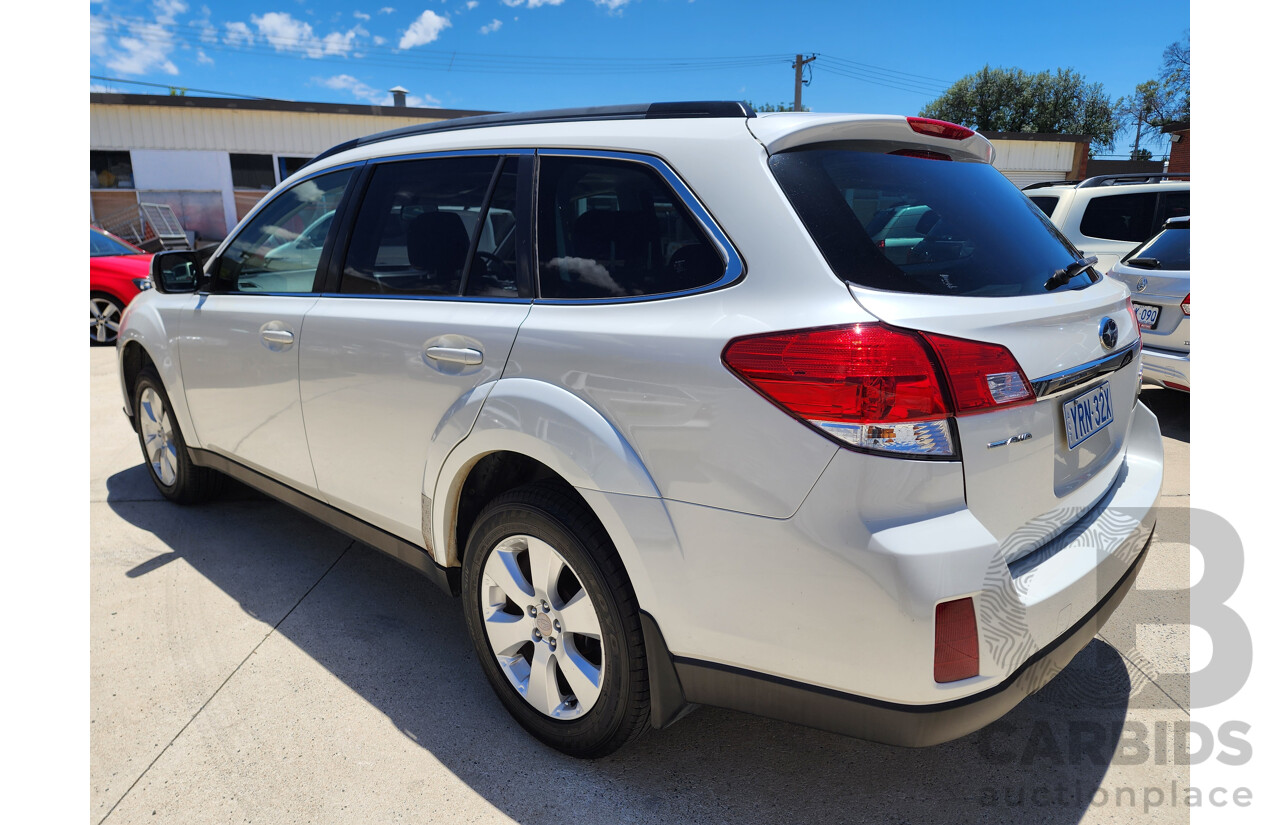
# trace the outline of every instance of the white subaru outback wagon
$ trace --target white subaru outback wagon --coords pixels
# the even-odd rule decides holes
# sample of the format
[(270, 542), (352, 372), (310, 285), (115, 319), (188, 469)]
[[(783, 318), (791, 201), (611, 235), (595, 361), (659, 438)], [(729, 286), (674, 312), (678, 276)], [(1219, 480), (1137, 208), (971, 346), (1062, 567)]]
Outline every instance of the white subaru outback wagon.
[(756, 114), (741, 104), (713, 101), (470, 117), (378, 134), (333, 147), (272, 191), (205, 263), (188, 251), (155, 257), (155, 287), (129, 305), (118, 340), (125, 405), (156, 486), (183, 504), (211, 497), (230, 475), (425, 573), (459, 600), (484, 673), (512, 717), (545, 744), (580, 757), (600, 756), (707, 703), (889, 743), (922, 747), (980, 729), (1051, 679), (1092, 637), (1135, 581), (1150, 541), (1164, 458), (1156, 419), (1138, 400), (1140, 335), (1122, 283), (1100, 277), (1029, 200), (992, 167), (989, 141), (958, 125), (897, 115)]

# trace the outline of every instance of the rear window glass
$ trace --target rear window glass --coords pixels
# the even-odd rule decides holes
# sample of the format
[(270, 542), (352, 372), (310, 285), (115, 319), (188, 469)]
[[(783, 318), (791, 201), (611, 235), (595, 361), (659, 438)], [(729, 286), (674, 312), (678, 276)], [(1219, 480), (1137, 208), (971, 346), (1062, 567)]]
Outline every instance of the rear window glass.
[(680, 200), (655, 169), (643, 163), (622, 160), (548, 156), (539, 160), (538, 247), (541, 297), (556, 299), (593, 299), (677, 293), (715, 283), (725, 274), (726, 264)]
[(1094, 197), (1089, 203), (1081, 219), (1080, 231), (1083, 235), (1096, 238), (1124, 241), (1141, 242), (1153, 233), (1158, 194), (1154, 192), (1123, 194)]
[(1030, 198), (1033, 203), (1044, 212), (1045, 216), (1052, 216), (1060, 197), (1055, 196), (1034, 196)]
[(1144, 268), (1170, 271), (1190, 271), (1190, 258), (1189, 227), (1167, 228), (1125, 258), (1125, 262)]
[[(885, 154), (840, 146), (810, 148), (774, 155), (768, 164), (834, 272), (846, 281), (871, 288), (922, 294), (1004, 297), (1045, 293), (1048, 279), (1077, 260), (1074, 248), (1049, 221), (1046, 215), (998, 171), (986, 163), (944, 161)], [(1084, 288), (1101, 278), (1095, 271), (1087, 268), (1056, 289)]]

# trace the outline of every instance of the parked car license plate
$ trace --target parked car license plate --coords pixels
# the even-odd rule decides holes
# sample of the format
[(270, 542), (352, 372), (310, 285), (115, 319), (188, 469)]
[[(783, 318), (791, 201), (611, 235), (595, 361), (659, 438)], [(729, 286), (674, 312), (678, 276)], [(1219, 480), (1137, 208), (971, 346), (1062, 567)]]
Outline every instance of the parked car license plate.
[(1139, 325), (1141, 329), (1153, 329), (1159, 319), (1160, 307), (1135, 303), (1134, 302), (1133, 306)]
[(1113, 414), (1109, 382), (1104, 382), (1096, 388), (1063, 403), (1063, 415), (1069, 449), (1073, 449), (1085, 440), (1103, 429), (1113, 421)]

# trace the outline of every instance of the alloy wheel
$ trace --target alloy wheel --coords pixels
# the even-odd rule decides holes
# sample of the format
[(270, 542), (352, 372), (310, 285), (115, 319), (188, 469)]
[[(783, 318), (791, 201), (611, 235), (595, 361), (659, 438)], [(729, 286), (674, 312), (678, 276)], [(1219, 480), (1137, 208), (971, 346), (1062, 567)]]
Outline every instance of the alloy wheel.
[(160, 394), (148, 385), (143, 390), (140, 396), (140, 409), (139, 422), (144, 452), (153, 472), (158, 480), (167, 487), (173, 486), (177, 479), (177, 453), (172, 424), (169, 413)]
[(543, 715), (558, 720), (572, 720), (590, 711), (600, 697), (604, 674), (601, 627), (597, 611), (573, 568), (553, 546), (529, 534), (508, 537), (494, 547), (483, 565), (480, 598), (481, 614), (490, 649), (506, 678), (527, 703)]

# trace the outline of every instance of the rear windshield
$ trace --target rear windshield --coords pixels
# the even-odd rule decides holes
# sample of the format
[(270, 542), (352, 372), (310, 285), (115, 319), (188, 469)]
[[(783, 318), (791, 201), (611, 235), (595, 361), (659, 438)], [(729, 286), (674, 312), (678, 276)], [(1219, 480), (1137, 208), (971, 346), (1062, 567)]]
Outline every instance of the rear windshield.
[[(1043, 294), (1052, 275), (1078, 261), (1076, 251), (1035, 204), (989, 164), (935, 160), (847, 148), (846, 144), (801, 149), (776, 155), (769, 160), (770, 168), (834, 272), (848, 282), (871, 288), (919, 294), (1004, 297)], [(1090, 267), (1054, 288), (1059, 291), (1087, 287), (1102, 277)]]
[(1172, 271), (1190, 271), (1190, 258), (1189, 227), (1184, 226), (1165, 229), (1126, 257), (1124, 262), (1146, 269)]

